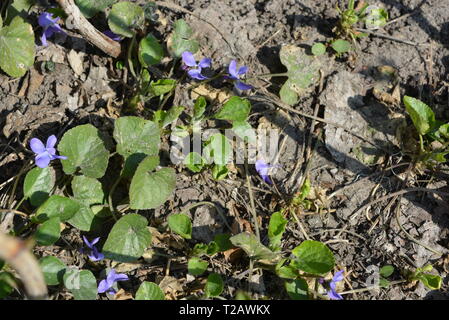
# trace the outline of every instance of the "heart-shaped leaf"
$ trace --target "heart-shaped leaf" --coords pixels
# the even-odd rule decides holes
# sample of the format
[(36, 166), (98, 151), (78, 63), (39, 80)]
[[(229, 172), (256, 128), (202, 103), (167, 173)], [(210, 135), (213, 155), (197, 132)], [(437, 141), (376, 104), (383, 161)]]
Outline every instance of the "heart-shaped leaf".
[(176, 184), (176, 176), (175, 171), (171, 168), (164, 168), (154, 172), (152, 172), (159, 163), (159, 158), (154, 156), (147, 156), (139, 165), (132, 179), (129, 193), (130, 199), (130, 208), (135, 209), (150, 209), (158, 207), (166, 201), (174, 189)]
[(298, 258), (291, 262), (293, 266), (307, 273), (319, 275), (324, 274), (332, 270), (335, 264), (334, 256), (329, 248), (325, 244), (318, 241), (310, 240), (306, 240), (294, 249), (293, 248), (292, 253)]
[[(7, 12), (6, 17), (5, 24), (9, 24), (12, 20), (14, 18), (17, 16), (23, 17), (21, 18), (26, 19), (28, 15), (28, 11), (32, 8), (31, 7), (35, 5), (36, 1), (34, 0), (13, 0), (11, 4), (7, 6)], [(1, 29), (1, 25), (0, 23), (0, 27)]]
[(95, 223), (95, 218), (105, 216), (107, 210), (101, 207), (105, 200), (105, 197), (101, 183), (95, 179), (83, 176), (75, 176), (72, 181), (72, 188), (74, 196), (74, 200), (80, 205), (79, 209), (72, 218), (68, 220), (68, 223), (83, 231), (90, 231), (93, 227)]
[(34, 33), (31, 25), (25, 22), (20, 16), (16, 16), (11, 22), (9, 26), (4, 26), (0, 31), (0, 68), (12, 77), (22, 77), (26, 72), (34, 63), (35, 52)]
[(66, 265), (62, 261), (57, 258), (53, 256), (45, 256), (39, 260), (39, 262), (45, 281), (49, 285), (57, 285), (63, 282), (63, 277), (66, 269)]
[(204, 273), (206, 270), (208, 266), (208, 262), (196, 257), (192, 257), (188, 262), (188, 271), (191, 275), (198, 276)]
[(322, 43), (316, 43), (312, 46), (311, 50), (314, 56), (319, 56), (325, 53), (326, 51), (326, 46)]
[(206, 161), (199, 154), (195, 152), (190, 152), (186, 157), (184, 161), (184, 163), (188, 169), (192, 171), (193, 172), (197, 173), (202, 171), (206, 165)]
[(36, 213), (36, 217), (38, 221), (43, 222), (47, 220), (52, 218), (57, 217), (63, 222), (69, 220), (76, 213), (80, 210), (80, 204), (74, 200), (61, 196), (57, 195), (53, 195), (42, 204), (38, 209)]
[(105, 9), (109, 6), (113, 4), (117, 0), (76, 0), (76, 4), (79, 8), (81, 12), (86, 18), (90, 18), (92, 17), (99, 12), (103, 11)]
[(336, 54), (342, 54), (348, 52), (351, 48), (351, 46), (350, 42), (347, 41), (342, 39), (337, 39), (331, 43), (331, 47), (338, 53)]
[(140, 63), (145, 67), (157, 64), (161, 61), (164, 56), (164, 51), (161, 45), (158, 41), (152, 34), (148, 34), (147, 36), (140, 41), (138, 55)]
[(153, 96), (161, 96), (170, 92), (171, 91), (176, 87), (177, 81), (173, 79), (160, 79), (154, 82), (151, 82), (149, 89), (149, 93)]
[(134, 3), (128, 2), (120, 2), (113, 5), (111, 10), (108, 16), (108, 24), (112, 32), (122, 36), (131, 38), (135, 33), (134, 29), (139, 29), (143, 27), (145, 20), (145, 15), (143, 9), (138, 5)]
[(282, 236), (285, 231), (286, 226), (288, 221), (284, 217), (282, 213), (280, 212), (276, 212), (274, 213), (273, 213), (270, 219), (268, 229), (268, 235), (270, 242), (270, 248), (273, 250), (279, 250), (282, 237)]
[(421, 101), (412, 97), (404, 96), (403, 101), (405, 105), (407, 113), (409, 114), (413, 122), (413, 123), (419, 134), (424, 135), (430, 131), (435, 123), (435, 117), (434, 113), (431, 108)]
[(53, 170), (49, 167), (42, 168), (36, 167), (28, 172), (24, 180), (23, 191), (25, 199), (29, 199), (30, 203), (34, 206), (39, 206), (47, 200), (55, 182), (55, 174)]
[(280, 59), (283, 65), (285, 65), (287, 69), (288, 79), (281, 88), (280, 94), (281, 100), (290, 105), (297, 103), (301, 95), (310, 87), (319, 80), (319, 70), (322, 64), (320, 58), (324, 57), (322, 56), (316, 57), (307, 55), (306, 49), (291, 45), (284, 45), (280, 51)]
[(211, 273), (208, 277), (207, 282), (205, 288), (205, 292), (208, 297), (214, 297), (218, 296), (223, 292), (224, 286), (223, 281), (220, 275), (216, 273)]
[(300, 278), (300, 279), (293, 280), (285, 282), (285, 287), (287, 292), (291, 299), (296, 300), (308, 300), (308, 286), (306, 281)]
[(61, 229), (60, 224), (60, 220), (57, 216), (46, 221), (39, 226), (36, 231), (35, 236), (36, 241), (39, 245), (48, 246), (54, 244), (60, 237)]
[(244, 232), (234, 236), (230, 238), (230, 240), (234, 246), (239, 247), (246, 252), (250, 259), (259, 260), (275, 260), (279, 258), (278, 254), (273, 252), (262, 244), (260, 242), (254, 234), (246, 233), (248, 232)]
[(88, 270), (79, 270), (75, 268), (67, 268), (63, 278), (64, 284), (67, 289), (71, 292), (76, 300), (96, 300), (97, 296), (97, 284), (96, 279), (92, 272)]
[(140, 286), (136, 294), (135, 300), (165, 300), (165, 296), (164, 293), (160, 287), (156, 284), (152, 282), (150, 282), (144, 281)]
[(209, 138), (207, 144), (204, 148), (203, 153), (206, 161), (209, 163), (213, 161), (216, 164), (225, 166), (231, 159), (233, 155), (232, 148), (231, 144), (230, 144), (228, 139), (223, 135), (219, 133), (216, 133)]
[(159, 151), (160, 137), (160, 131), (157, 125), (153, 122), (139, 117), (131, 116), (118, 118), (115, 122), (113, 136), (117, 143), (117, 152), (121, 155), (126, 158), (133, 154), (137, 153), (149, 155), (157, 155)]
[(104, 143), (100, 136), (99, 132), (92, 124), (87, 124), (78, 126), (67, 131), (63, 136), (58, 146), (58, 149), (60, 153), (68, 157), (68, 159), (62, 162), (64, 172), (67, 174), (74, 174), (78, 167), (85, 176), (93, 178), (101, 178), (104, 174), (107, 168), (109, 157), (109, 153), (105, 147)]
[(246, 121), (251, 110), (251, 106), (250, 102), (246, 99), (241, 98), (236, 96), (233, 96), (225, 103), (220, 111), (214, 115), (214, 118), (222, 120), (235, 121)]
[(178, 58), (181, 57), (184, 51), (188, 51), (192, 53), (196, 53), (198, 51), (199, 47), (198, 41), (193, 38), (194, 32), (186, 22), (185, 20), (179, 18), (174, 24), (173, 28), (173, 32), (170, 37), (167, 44), (168, 48), (171, 53), (171, 55)]
[(187, 215), (183, 214), (173, 214), (168, 217), (168, 224), (171, 230), (184, 238), (189, 239), (191, 239), (192, 229), (192, 224), (190, 219)]
[(136, 260), (141, 257), (145, 250), (151, 244), (151, 234), (147, 227), (148, 223), (147, 219), (137, 214), (128, 214), (119, 219), (115, 224), (109, 234), (102, 251), (105, 255), (106, 258), (122, 262), (131, 262)]

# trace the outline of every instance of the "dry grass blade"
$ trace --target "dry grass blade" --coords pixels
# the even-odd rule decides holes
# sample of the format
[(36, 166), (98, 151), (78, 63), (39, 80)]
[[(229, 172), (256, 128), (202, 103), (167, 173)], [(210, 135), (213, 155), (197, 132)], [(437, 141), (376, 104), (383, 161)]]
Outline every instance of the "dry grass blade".
[(23, 241), (7, 235), (0, 233), (0, 259), (3, 260), (13, 267), (19, 274), (27, 292), (27, 296), (31, 299), (47, 299), (47, 287), (42, 272), (36, 259), (28, 249)]

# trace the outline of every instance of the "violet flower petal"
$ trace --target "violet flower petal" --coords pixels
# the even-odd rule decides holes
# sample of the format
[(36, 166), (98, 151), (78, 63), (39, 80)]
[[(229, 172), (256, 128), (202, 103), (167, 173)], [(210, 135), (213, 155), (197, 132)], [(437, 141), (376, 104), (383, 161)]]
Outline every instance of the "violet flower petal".
[(237, 66), (237, 62), (234, 60), (232, 60), (229, 65), (228, 72), (230, 74), (230, 78), (236, 80), (238, 80), (239, 79), (236, 68)]
[(194, 79), (200, 80), (204, 80), (208, 78), (206, 77), (201, 74), (201, 68), (197, 68), (199, 69), (194, 69), (190, 70), (187, 72), (190, 77)]
[(47, 47), (48, 45), (47, 41), (46, 40), (46, 35), (44, 31), (42, 35), (40, 38), (42, 46)]
[(329, 298), (333, 300), (343, 300), (343, 297), (334, 290), (329, 290), (328, 293)]
[(104, 280), (100, 281), (98, 288), (98, 293), (103, 293), (109, 290), (110, 288), (109, 284), (108, 284), (107, 280)]
[(46, 152), (38, 154), (35, 158), (35, 162), (38, 167), (43, 168), (47, 167), (49, 164), (51, 159), (50, 155)]
[(247, 66), (243, 66), (241, 67), (240, 67), (237, 73), (238, 75), (242, 75), (247, 73), (248, 69), (248, 67)]
[(212, 59), (210, 58), (204, 58), (199, 62), (198, 66), (202, 68), (210, 68), (211, 66)]
[(184, 51), (182, 54), (182, 60), (184, 64), (190, 67), (196, 67), (197, 65), (196, 61), (193, 54), (192, 53), (188, 51)]
[(116, 34), (110, 30), (107, 30), (102, 33), (104, 34), (110, 38), (111, 39), (115, 41), (119, 41), (118, 42), (123, 40), (123, 36), (122, 38), (121, 36)]
[(250, 85), (244, 83), (240, 81), (236, 81), (235, 83), (235, 87), (238, 89), (243, 91), (252, 89), (253, 87)]
[(333, 277), (332, 280), (333, 283), (335, 283), (343, 280), (344, 278), (344, 270), (339, 270), (341, 271), (336, 272)]
[(84, 242), (86, 245), (88, 247), (92, 249), (93, 245), (93, 244), (89, 242), (85, 236), (83, 235), (82, 237)]
[(32, 138), (30, 141), (30, 147), (33, 152), (37, 154), (45, 152), (45, 147), (41, 140), (40, 140), (37, 138)]

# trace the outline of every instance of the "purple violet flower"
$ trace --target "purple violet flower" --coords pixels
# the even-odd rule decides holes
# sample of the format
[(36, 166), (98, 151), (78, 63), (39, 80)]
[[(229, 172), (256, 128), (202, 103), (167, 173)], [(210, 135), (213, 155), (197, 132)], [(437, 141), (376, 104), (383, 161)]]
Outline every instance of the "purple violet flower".
[(191, 78), (199, 80), (204, 80), (209, 78), (201, 74), (203, 68), (210, 68), (212, 60), (209, 58), (203, 58), (198, 64), (196, 61), (192, 53), (188, 51), (186, 51), (182, 53), (182, 60), (186, 67), (183, 69), (188, 70), (188, 74)]
[(248, 72), (248, 66), (244, 66), (240, 67), (237, 71), (237, 62), (234, 60), (232, 60), (229, 65), (228, 71), (230, 80), (234, 80), (234, 84), (237, 89), (242, 90), (249, 90), (253, 88), (252, 86), (245, 83), (241, 81), (240, 77)]
[[(343, 298), (336, 290), (336, 284), (344, 279), (344, 274), (343, 276), (344, 270), (339, 270), (341, 271), (336, 272), (333, 277), (331, 281), (329, 283), (329, 290), (327, 291), (328, 297), (332, 300), (343, 300)], [(324, 278), (323, 280), (322, 277), (319, 281), (322, 285), (324, 282)]]
[(57, 141), (56, 136), (52, 135), (47, 139), (46, 145), (44, 146), (43, 142), (37, 138), (31, 139), (30, 143), (30, 147), (36, 155), (35, 160), (36, 165), (41, 168), (44, 168), (48, 166), (51, 160), (60, 159), (64, 160), (68, 158), (65, 156), (60, 156), (56, 155), (56, 150), (54, 147)]
[(269, 172), (271, 168), (278, 168), (281, 166), (279, 165), (272, 165), (268, 164), (263, 160), (257, 160), (255, 166), (256, 170), (261, 177), (266, 183), (271, 184), (272, 184), (272, 182), (269, 176)]
[(60, 18), (58, 17), (52, 19), (53, 15), (52, 14), (47, 12), (42, 12), (44, 13), (41, 13), (38, 19), (38, 23), (43, 29), (43, 33), (40, 39), (43, 46), (47, 46), (48, 45), (47, 40), (47, 38), (49, 38), (55, 33), (65, 33), (61, 28), (57, 22), (58, 22)]
[(104, 34), (110, 38), (111, 39), (115, 41), (119, 42), (123, 40), (123, 37), (119, 35), (116, 34), (110, 30), (107, 30), (102, 33)]
[(106, 279), (102, 280), (99, 284), (98, 289), (98, 293), (102, 293), (106, 292), (110, 294), (114, 294), (117, 292), (116, 291), (113, 287), (114, 283), (120, 281), (125, 281), (129, 280), (128, 276), (124, 274), (117, 274), (114, 269), (111, 269), (108, 274)]
[[(92, 242), (89, 242), (85, 236), (83, 236), (83, 240), (86, 245), (90, 250), (90, 253), (87, 253), (88, 256), (90, 260), (95, 262), (104, 259), (104, 254), (100, 253), (96, 247), (95, 248), (95, 244), (99, 242), (100, 237), (98, 237), (92, 240)], [(82, 252), (85, 253), (85, 251), (83, 248)]]

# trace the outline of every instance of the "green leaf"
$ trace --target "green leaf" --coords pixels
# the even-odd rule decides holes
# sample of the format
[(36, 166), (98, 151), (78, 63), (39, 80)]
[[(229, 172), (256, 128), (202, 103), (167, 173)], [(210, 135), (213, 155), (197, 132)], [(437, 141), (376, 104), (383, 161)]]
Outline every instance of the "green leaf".
[(407, 113), (409, 114), (413, 122), (413, 123), (419, 134), (424, 135), (429, 132), (435, 123), (435, 117), (434, 113), (431, 108), (421, 101), (412, 97), (404, 96), (403, 101), (405, 105)]
[(85, 176), (93, 178), (100, 178), (104, 175), (108, 165), (109, 153), (105, 146), (98, 130), (92, 124), (88, 124), (78, 126), (67, 131), (63, 136), (58, 146), (58, 149), (61, 154), (68, 157), (68, 159), (62, 161), (63, 171), (67, 174), (74, 174), (78, 167)]
[(308, 287), (307, 283), (304, 279), (300, 279), (302, 278), (294, 280), (285, 282), (285, 288), (290, 298), (294, 300), (308, 300)]
[(311, 49), (312, 53), (314, 56), (318, 56), (323, 55), (326, 51), (326, 46), (322, 43), (315, 43), (312, 47)]
[(187, 23), (182, 19), (178, 19), (174, 24), (173, 28), (173, 32), (170, 37), (168, 41), (167, 45), (172, 56), (179, 58), (181, 57), (184, 51), (189, 51), (193, 53), (193, 54), (197, 52), (199, 48), (198, 42), (193, 38), (194, 32)]
[(122, 36), (132, 38), (135, 33), (134, 29), (141, 29), (143, 26), (145, 21), (145, 17), (143, 9), (139, 5), (129, 2), (120, 2), (113, 5), (111, 10), (108, 16), (108, 24), (112, 32)]
[(278, 254), (275, 253), (260, 243), (260, 242), (254, 234), (244, 232), (234, 236), (229, 239), (234, 246), (242, 248), (246, 252), (250, 259), (259, 260), (274, 260), (278, 258)]
[(177, 81), (173, 79), (159, 79), (159, 80), (155, 82), (151, 82), (149, 90), (151, 95), (154, 96), (161, 96), (170, 92), (176, 87), (177, 83)]
[(428, 288), (431, 290), (439, 290), (441, 287), (442, 283), (442, 279), (441, 277), (437, 275), (421, 273), (421, 274), (418, 275), (418, 279)]
[(197, 121), (201, 120), (204, 114), (206, 109), (207, 103), (206, 99), (202, 96), (201, 96), (196, 99), (193, 109), (193, 120), (196, 121)]
[(155, 116), (156, 117), (160, 127), (164, 128), (179, 118), (179, 117), (184, 110), (184, 106), (172, 106), (168, 111), (160, 110), (156, 111)]
[(80, 204), (74, 200), (61, 196), (57, 195), (53, 195), (42, 204), (38, 209), (36, 213), (36, 217), (38, 221), (43, 222), (47, 220), (52, 218), (57, 217), (63, 222), (68, 220), (74, 216), (80, 209)]
[(55, 174), (53, 170), (49, 167), (43, 168), (35, 167), (28, 172), (24, 180), (23, 191), (25, 199), (29, 199), (30, 203), (35, 207), (39, 206), (47, 200), (55, 182)]
[(147, 219), (137, 214), (128, 214), (118, 220), (113, 227), (103, 247), (102, 253), (103, 252), (106, 258), (122, 262), (131, 262), (136, 260), (141, 257), (145, 250), (151, 244), (151, 234), (147, 227), (148, 223)]
[(105, 202), (105, 197), (102, 185), (97, 179), (82, 176), (75, 176), (73, 179), (71, 184), (74, 196), (74, 200), (77, 201), (80, 206), (79, 210), (75, 214), (68, 222), (73, 226), (83, 231), (90, 231), (95, 226), (95, 218), (98, 217), (104, 216), (107, 209), (104, 209), (100, 206)]
[(365, 18), (365, 24), (368, 29), (377, 29), (386, 25), (387, 24), (388, 16), (388, 12), (384, 9), (381, 8), (371, 9), (370, 11)]
[(148, 34), (147, 36), (140, 41), (138, 54), (139, 60), (142, 66), (146, 67), (160, 63), (160, 62), (164, 56), (164, 51), (161, 45), (158, 41), (152, 34)]
[(216, 242), (212, 241), (208, 244), (208, 245), (206, 253), (208, 254), (206, 255), (212, 256), (219, 252), (220, 250), (219, 246)]
[(163, 204), (168, 199), (175, 187), (176, 183), (176, 176), (175, 171), (171, 168), (163, 168), (155, 172), (151, 172), (159, 164), (159, 158), (154, 156), (147, 156), (139, 165), (132, 179), (129, 192), (130, 202), (130, 209), (150, 209), (155, 208)]
[(76, 4), (79, 8), (81, 12), (86, 18), (90, 18), (97, 14), (97, 13), (102, 11), (104, 10), (109, 6), (113, 4), (117, 0), (75, 0)]
[(221, 165), (215, 164), (212, 168), (212, 175), (215, 180), (221, 180), (226, 178), (229, 172), (229, 171), (226, 165)]
[(97, 296), (97, 282), (95, 277), (90, 270), (79, 270), (75, 268), (67, 268), (65, 273), (63, 277), (63, 281), (65, 286), (73, 295), (76, 300), (96, 300)]
[(126, 158), (134, 154), (139, 153), (149, 155), (156, 155), (159, 153), (160, 135), (159, 127), (153, 122), (139, 117), (131, 116), (118, 118), (115, 122), (113, 136), (117, 144), (117, 152), (121, 155)]
[(306, 49), (292, 45), (286, 45), (281, 48), (279, 56), (282, 64), (286, 66), (288, 79), (281, 88), (280, 95), (283, 102), (292, 105), (298, 102), (299, 96), (303, 95), (306, 90), (319, 80), (320, 75), (319, 71), (322, 66), (322, 56), (316, 57), (307, 54)]
[(270, 219), (268, 229), (268, 235), (270, 242), (270, 248), (273, 250), (279, 250), (283, 233), (285, 232), (285, 229), (288, 222), (288, 220), (284, 218), (283, 213), (279, 211), (274, 213), (273, 214)]
[(207, 282), (205, 288), (205, 292), (208, 297), (214, 297), (218, 296), (223, 292), (224, 286), (223, 281), (220, 275), (216, 273), (211, 273), (208, 277)]
[(208, 266), (208, 262), (196, 257), (192, 257), (188, 262), (188, 271), (191, 275), (198, 276), (204, 273), (206, 270)]
[(0, 260), (0, 270), (2, 270), (3, 266), (4, 268), (5, 262), (3, 260)]
[(152, 282), (150, 282), (144, 281), (140, 286), (136, 294), (135, 300), (165, 300), (165, 296), (164, 293), (160, 287), (156, 284)]
[(61, 229), (60, 224), (60, 220), (57, 216), (46, 221), (39, 226), (36, 231), (35, 235), (36, 241), (39, 245), (48, 246), (54, 244), (60, 237)]
[(53, 256), (45, 256), (39, 260), (39, 262), (45, 281), (47, 285), (57, 285), (63, 282), (63, 277), (66, 269), (66, 265), (61, 261), (57, 258)]
[(447, 124), (441, 125), (438, 130), (438, 131), (444, 138), (449, 139), (449, 123)]
[(218, 245), (219, 251), (220, 252), (226, 251), (232, 248), (233, 246), (231, 240), (230, 242), (231, 235), (229, 234), (216, 234), (214, 238), (214, 242)]
[(386, 265), (382, 267), (379, 272), (382, 277), (387, 278), (391, 275), (392, 275), (395, 269), (394, 268), (392, 265)]
[(0, 31), (0, 68), (12, 77), (22, 77), (34, 63), (35, 52), (34, 33), (31, 25), (25, 22), (20, 16), (16, 16), (8, 26), (4, 26)]
[(297, 269), (290, 265), (284, 265), (287, 260), (288, 259), (283, 259), (276, 265), (275, 270), (276, 274), (281, 278), (290, 279), (295, 279), (298, 277), (298, 273)]
[(0, 272), (0, 299), (2, 299), (8, 296), (13, 292), (14, 288), (15, 280), (13, 275), (8, 272)]
[(296, 260), (292, 261), (292, 265), (298, 269), (308, 273), (313, 274), (319, 275), (324, 274), (332, 270), (335, 264), (334, 256), (329, 248), (325, 244), (318, 241), (310, 240), (306, 240), (294, 249), (293, 248), (292, 252), (297, 258)]
[(233, 153), (232, 147), (228, 139), (223, 135), (219, 133), (216, 133), (209, 138), (207, 144), (204, 148), (203, 152), (205, 157), (205, 160), (209, 163), (213, 161), (216, 164), (221, 165), (225, 165), (232, 159)]
[(168, 224), (171, 230), (186, 239), (191, 239), (192, 229), (192, 224), (190, 219), (187, 215), (183, 214), (173, 214), (168, 217)]
[(235, 121), (246, 121), (251, 110), (251, 106), (250, 102), (246, 99), (235, 96), (233, 96), (225, 103), (220, 111), (214, 115), (214, 118), (222, 120)]
[(351, 46), (350, 42), (347, 41), (342, 39), (337, 39), (331, 43), (331, 47), (338, 53), (336, 54), (342, 54), (348, 52), (351, 48)]
[(234, 123), (233, 121), (233, 125), (232, 129), (236, 135), (245, 141), (246, 140), (250, 143), (256, 144), (257, 143), (257, 139), (256, 134), (254, 130), (250, 124), (246, 121), (235, 121)]
[(205, 160), (198, 153), (194, 152), (190, 152), (186, 157), (184, 161), (184, 163), (189, 170), (196, 173), (201, 172), (207, 164)]
[[(5, 24), (9, 24), (12, 20), (14, 17), (19, 16), (24, 19), (28, 18), (28, 13), (32, 6), (34, 6), (36, 2), (35, 0), (14, 0), (11, 4), (7, 6), (7, 15), (6, 13), (7, 19), (5, 20)], [(0, 29), (1, 27), (1, 22), (0, 24)]]

